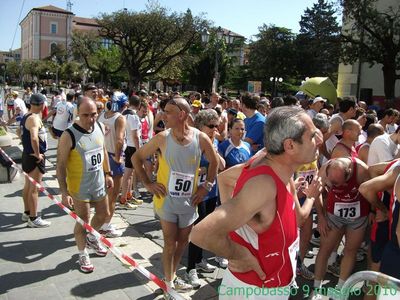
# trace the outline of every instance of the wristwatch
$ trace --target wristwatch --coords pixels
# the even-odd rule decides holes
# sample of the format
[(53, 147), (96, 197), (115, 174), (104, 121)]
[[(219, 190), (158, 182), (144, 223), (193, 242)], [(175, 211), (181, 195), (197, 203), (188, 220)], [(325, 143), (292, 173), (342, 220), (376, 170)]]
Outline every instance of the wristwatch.
[(202, 186), (209, 192), (211, 191), (214, 185), (214, 183), (207, 181), (205, 181)]

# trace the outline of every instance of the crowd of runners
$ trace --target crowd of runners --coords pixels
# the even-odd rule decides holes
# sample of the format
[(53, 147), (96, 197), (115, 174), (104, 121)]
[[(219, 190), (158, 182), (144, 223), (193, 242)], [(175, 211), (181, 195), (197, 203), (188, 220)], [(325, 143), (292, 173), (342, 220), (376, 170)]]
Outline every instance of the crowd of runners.
[[(213, 272), (217, 267), (203, 258), (203, 250), (212, 251), (220, 268), (226, 268), (221, 286), (278, 291), (271, 299), (287, 299), (289, 294), (282, 292), (296, 287), (296, 275), (310, 281), (313, 299), (321, 298), (325, 273), (329, 272), (338, 278), (336, 288), (339, 292), (347, 278), (353, 273), (356, 261), (367, 260), (367, 269), (381, 272), (400, 279), (399, 216), (400, 170), (399, 152), (400, 134), (400, 113), (393, 108), (378, 110), (352, 98), (342, 98), (334, 106), (322, 97), (309, 98), (302, 94), (274, 98), (264, 95), (243, 94), (233, 98), (223, 95), (192, 92), (186, 98), (177, 92), (168, 93), (140, 91), (133, 93), (123, 92), (116, 85), (110, 92), (89, 84), (82, 89), (78, 84), (73, 89), (57, 90), (50, 95), (36, 87), (27, 88), (23, 94), (15, 90), (6, 90), (0, 101), (1, 125), (17, 124), (23, 147), (22, 168), (39, 183), (44, 175), (47, 144), (46, 131), (58, 140), (57, 159), (57, 177), (63, 202), (103, 235), (111, 238), (123, 235), (111, 222), (116, 207), (133, 210), (143, 203), (137, 186), (142, 185), (153, 195), (154, 213), (161, 225), (164, 241), (162, 262), (165, 283), (179, 292), (201, 287), (198, 272)], [(87, 233), (81, 225), (75, 224), (74, 233), (79, 255), (79, 264), (81, 272), (91, 272), (95, 269), (87, 253), (90, 247), (98, 256), (106, 256), (107, 250), (95, 236)], [(34, 228), (49, 227), (51, 223), (37, 213), (38, 191), (27, 179), (23, 190), (24, 210), (21, 220)], [(310, 256), (310, 243), (319, 247), (313, 272), (306, 267), (303, 260)], [(187, 247), (188, 251), (187, 271), (182, 279), (175, 272)], [(220, 299), (243, 299), (243, 295), (226, 294), (220, 289)], [(270, 297), (253, 291), (248, 299), (265, 299)]]

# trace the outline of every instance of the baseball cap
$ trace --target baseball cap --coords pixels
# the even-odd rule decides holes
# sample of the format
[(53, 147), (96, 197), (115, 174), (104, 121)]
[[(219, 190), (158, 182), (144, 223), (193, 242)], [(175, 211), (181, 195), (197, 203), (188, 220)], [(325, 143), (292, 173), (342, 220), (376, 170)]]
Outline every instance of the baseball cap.
[(316, 96), (312, 102), (314, 104), (318, 102), (325, 102), (328, 100), (321, 97), (322, 96), (317, 96), (317, 98)]
[(39, 93), (35, 93), (37, 94), (32, 94), (30, 98), (30, 104), (33, 105), (39, 105), (44, 103), (46, 99), (46, 98), (43, 94)]
[(201, 107), (202, 107), (202, 104), (200, 100), (194, 100), (192, 104), (193, 107), (198, 107), (196, 108)]

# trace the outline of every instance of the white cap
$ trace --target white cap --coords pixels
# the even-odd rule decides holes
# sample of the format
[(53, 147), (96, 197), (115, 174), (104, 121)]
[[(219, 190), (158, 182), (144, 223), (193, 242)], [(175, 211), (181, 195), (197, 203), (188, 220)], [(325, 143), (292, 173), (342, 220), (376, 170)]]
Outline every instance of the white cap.
[(312, 103), (314, 104), (318, 102), (325, 102), (328, 100), (323, 98), (319, 96), (315, 98), (314, 99)]

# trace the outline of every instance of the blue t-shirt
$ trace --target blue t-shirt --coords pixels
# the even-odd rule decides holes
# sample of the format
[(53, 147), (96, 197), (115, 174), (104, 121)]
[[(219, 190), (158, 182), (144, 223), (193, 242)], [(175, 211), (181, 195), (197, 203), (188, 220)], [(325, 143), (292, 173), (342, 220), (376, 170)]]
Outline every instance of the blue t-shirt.
[(262, 114), (257, 111), (252, 117), (244, 119), (246, 134), (246, 138), (248, 138), (252, 139), (254, 144), (258, 145), (257, 151), (253, 151), (256, 152), (259, 150), (264, 147), (263, 138), (263, 131), (265, 122), (265, 118)]
[(240, 164), (247, 161), (251, 156), (251, 147), (249, 143), (242, 141), (241, 142), (240, 146), (236, 147), (232, 142), (231, 139), (229, 139), (224, 141), (218, 146), (218, 150), (220, 154), (225, 160), (226, 164), (226, 168), (229, 168), (235, 165)]
[[(198, 176), (198, 185), (202, 185), (206, 180), (208, 169), (209, 163), (204, 154), (202, 154), (200, 162), (200, 168), (204, 167), (207, 171), (203, 174)], [(218, 196), (217, 181), (217, 180), (215, 177), (214, 185), (211, 191), (205, 196), (204, 201), (214, 198)], [(218, 148), (218, 145), (219, 143), (217, 139), (214, 139), (213, 144), (215, 148)]]

